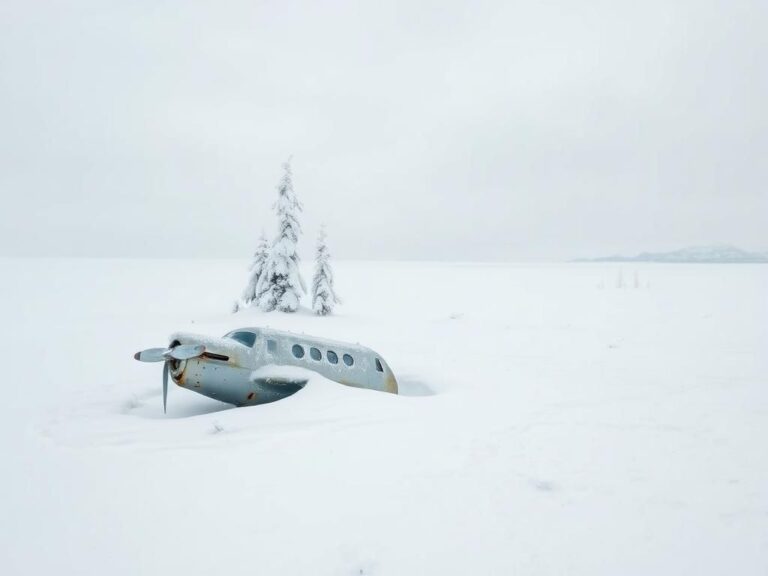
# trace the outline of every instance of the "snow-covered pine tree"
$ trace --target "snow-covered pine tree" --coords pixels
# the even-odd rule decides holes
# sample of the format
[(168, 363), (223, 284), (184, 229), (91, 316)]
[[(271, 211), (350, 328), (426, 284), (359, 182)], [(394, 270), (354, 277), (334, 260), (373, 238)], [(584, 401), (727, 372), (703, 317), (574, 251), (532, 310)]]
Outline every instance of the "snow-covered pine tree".
[(256, 288), (256, 296), (259, 308), (265, 311), (278, 310), (284, 312), (294, 312), (298, 309), (301, 295), (307, 291), (299, 269), (299, 258), (297, 252), (297, 244), (301, 229), (298, 219), (298, 213), (303, 209), (293, 190), (290, 163), (283, 164), (284, 174), (278, 186), (278, 199), (274, 205), (278, 218), (278, 232), (270, 250)]
[(336, 304), (340, 302), (335, 293), (334, 286), (333, 272), (329, 262), (330, 256), (326, 243), (326, 233), (323, 226), (319, 233), (316, 252), (315, 267), (312, 286), (312, 308), (315, 313), (322, 316), (330, 314)]
[(263, 232), (258, 241), (256, 250), (254, 254), (254, 258), (249, 270), (249, 277), (247, 285), (242, 295), (242, 302), (243, 306), (249, 306), (256, 303), (257, 295), (257, 287), (260, 279), (264, 271), (269, 254), (269, 249), (268, 242)]

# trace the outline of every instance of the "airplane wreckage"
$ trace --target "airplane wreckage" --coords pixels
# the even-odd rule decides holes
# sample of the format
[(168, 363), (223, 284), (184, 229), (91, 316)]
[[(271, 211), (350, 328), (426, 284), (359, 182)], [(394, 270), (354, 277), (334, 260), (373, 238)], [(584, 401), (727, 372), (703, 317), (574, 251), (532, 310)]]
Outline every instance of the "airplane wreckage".
[(163, 362), (163, 406), (166, 411), (169, 375), (175, 384), (214, 399), (239, 406), (255, 405), (276, 401), (291, 395), (304, 387), (309, 378), (307, 369), (344, 385), (398, 394), (398, 386), (393, 373), (381, 356), (366, 347), (266, 328), (242, 328), (229, 332), (220, 339), (185, 333), (173, 333), (169, 348), (152, 348), (136, 353), (134, 359), (145, 362)]

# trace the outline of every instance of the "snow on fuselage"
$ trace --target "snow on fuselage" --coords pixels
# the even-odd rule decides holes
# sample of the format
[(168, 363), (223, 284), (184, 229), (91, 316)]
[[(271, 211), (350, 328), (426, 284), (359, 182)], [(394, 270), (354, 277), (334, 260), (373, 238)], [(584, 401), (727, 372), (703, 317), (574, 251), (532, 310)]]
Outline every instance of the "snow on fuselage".
[(176, 384), (212, 398), (239, 406), (261, 404), (285, 398), (302, 388), (310, 377), (307, 371), (316, 372), (329, 379), (345, 385), (393, 393), (398, 392), (396, 379), (386, 362), (374, 351), (362, 346), (265, 328), (242, 328), (230, 332), (222, 338), (213, 338), (198, 334), (176, 333), (171, 336), (171, 346), (178, 344), (203, 344), (206, 352), (200, 357), (171, 362), (171, 377)]

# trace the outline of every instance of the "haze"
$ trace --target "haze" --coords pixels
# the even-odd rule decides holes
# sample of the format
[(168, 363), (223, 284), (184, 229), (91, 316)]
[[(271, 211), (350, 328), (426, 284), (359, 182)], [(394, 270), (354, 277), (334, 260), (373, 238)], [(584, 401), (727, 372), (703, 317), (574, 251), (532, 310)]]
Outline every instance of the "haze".
[(272, 236), (275, 219), (271, 211), (282, 163), (292, 154), (296, 191), (304, 203), (302, 253), (309, 260), (319, 223), (327, 224), (331, 249), (337, 258), (378, 259), (503, 260), (559, 259), (727, 242), (749, 249), (768, 249), (766, 176), (768, 175), (766, 1), (396, 2), (28, 2), (4, 0), (0, 4), (0, 254), (20, 256), (249, 257), (262, 228)]

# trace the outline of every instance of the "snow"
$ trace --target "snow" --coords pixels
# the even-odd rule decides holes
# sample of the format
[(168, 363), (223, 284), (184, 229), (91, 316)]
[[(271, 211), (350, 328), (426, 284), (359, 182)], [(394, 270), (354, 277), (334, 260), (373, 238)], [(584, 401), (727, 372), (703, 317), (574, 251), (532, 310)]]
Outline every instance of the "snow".
[[(765, 574), (768, 570), (768, 267), (759, 265), (551, 264), (547, 265), (335, 262), (335, 273), (346, 299), (333, 316), (227, 311), (243, 284), (247, 261), (4, 259), (0, 294), (4, 383), (0, 414), (4, 463), (1, 482), (0, 571), (4, 574), (393, 574)], [(379, 351), (398, 375), (402, 396), (348, 388), (316, 376), (296, 395), (274, 404), (236, 409), (171, 385), (167, 417), (162, 411), (160, 366), (135, 362), (135, 351), (164, 344), (175, 330), (219, 336), (236, 327), (260, 325), (360, 343)], [(619, 271), (640, 281), (615, 287)]]

